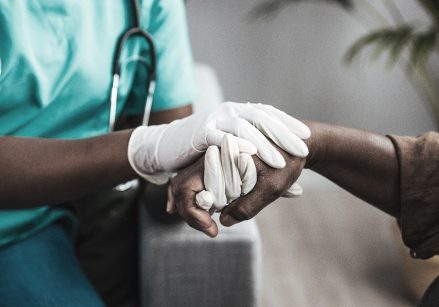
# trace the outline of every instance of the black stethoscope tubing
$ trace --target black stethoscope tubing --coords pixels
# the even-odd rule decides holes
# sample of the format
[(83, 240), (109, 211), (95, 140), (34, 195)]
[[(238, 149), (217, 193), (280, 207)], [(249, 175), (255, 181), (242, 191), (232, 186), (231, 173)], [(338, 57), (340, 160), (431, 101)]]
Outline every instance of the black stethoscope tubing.
[(141, 28), (140, 23), (140, 9), (137, 0), (130, 0), (134, 15), (134, 26), (125, 31), (118, 40), (115, 50), (112, 71), (112, 85), (110, 99), (109, 130), (110, 132), (114, 130), (114, 126), (116, 119), (116, 111), (117, 107), (118, 91), (121, 67), (120, 62), (120, 58), (122, 50), (128, 40), (133, 37), (141, 37), (146, 41), (149, 47), (150, 66), (149, 77), (149, 82), (147, 88), (147, 95), (145, 103), (145, 107), (143, 116), (142, 125), (147, 125), (148, 123), (152, 105), (156, 81), (156, 58), (155, 45), (152, 36), (146, 31)]

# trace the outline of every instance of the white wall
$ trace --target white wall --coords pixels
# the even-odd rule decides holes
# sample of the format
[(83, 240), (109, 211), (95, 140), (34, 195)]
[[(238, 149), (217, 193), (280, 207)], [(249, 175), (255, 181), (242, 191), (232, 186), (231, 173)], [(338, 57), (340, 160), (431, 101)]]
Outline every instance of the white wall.
[[(190, 0), (188, 4), (188, 15), (195, 60), (211, 64), (217, 72), (227, 100), (260, 102), (272, 104), (281, 108), (294, 116), (359, 127), (386, 133), (417, 134), (434, 128), (433, 119), (425, 103), (416, 93), (401, 69), (397, 68), (390, 71), (381, 63), (370, 63), (365, 59), (348, 68), (342, 64), (342, 56), (349, 45), (365, 31), (364, 27), (351, 16), (334, 6), (318, 4), (303, 4), (289, 7), (273, 20), (250, 22), (246, 15), (258, 1), (248, 0)], [(427, 20), (417, 9), (413, 1), (404, 1), (404, 13), (411, 19), (420, 17), (425, 24)]]

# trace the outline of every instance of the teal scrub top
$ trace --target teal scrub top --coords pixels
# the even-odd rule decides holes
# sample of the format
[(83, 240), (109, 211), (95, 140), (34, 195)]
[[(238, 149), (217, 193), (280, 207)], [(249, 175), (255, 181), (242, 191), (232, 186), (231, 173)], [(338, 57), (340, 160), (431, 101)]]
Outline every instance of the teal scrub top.
[[(121, 33), (133, 25), (133, 12), (130, 1), (122, 0), (79, 1), (75, 0), (0, 0), (0, 135), (72, 139), (96, 136), (108, 133), (109, 97), (112, 79), (111, 70), (116, 43)], [(140, 25), (151, 34), (155, 42), (157, 58), (157, 83), (153, 106), (153, 111), (175, 108), (192, 102), (194, 94), (193, 64), (187, 31), (183, 0), (143, 0), (141, 4)], [(121, 57), (121, 74), (117, 114), (142, 115), (148, 80), (147, 66), (149, 61), (147, 44), (141, 39), (131, 39), (123, 51)], [(54, 205), (25, 210), (0, 210), (0, 246), (25, 238), (61, 218), (69, 215), (68, 211)]]

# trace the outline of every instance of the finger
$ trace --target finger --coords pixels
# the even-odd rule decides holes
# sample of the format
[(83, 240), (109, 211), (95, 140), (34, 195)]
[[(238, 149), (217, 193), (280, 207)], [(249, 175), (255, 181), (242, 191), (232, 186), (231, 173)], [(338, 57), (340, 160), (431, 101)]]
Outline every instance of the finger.
[(216, 146), (210, 146), (207, 150), (205, 155), (204, 180), (205, 189), (211, 193), (213, 197), (213, 204), (217, 210), (221, 210), (227, 204), (227, 200), (225, 188), (225, 182), (224, 175), (221, 163), (221, 160), (219, 148)]
[(257, 180), (257, 170), (253, 158), (248, 154), (243, 153), (239, 155), (238, 162), (238, 168), (240, 176), (242, 181), (241, 192), (244, 195), (248, 194), (253, 189), (256, 184)]
[(260, 176), (253, 190), (247, 194), (237, 199), (224, 208), (219, 219), (224, 226), (230, 226), (239, 222), (253, 218), (257, 214), (264, 208), (282, 195), (269, 186), (274, 184), (268, 179), (266, 181), (264, 176)]
[(214, 197), (212, 193), (208, 191), (204, 190), (196, 194), (196, 202), (197, 206), (204, 210), (209, 211), (213, 205), (214, 201)]
[(215, 237), (218, 233), (218, 227), (214, 220), (213, 220), (208, 212), (198, 208), (191, 208), (186, 211), (186, 215), (184, 217), (189, 226), (204, 233), (210, 237)]
[(174, 199), (171, 187), (171, 185), (169, 185), (168, 188), (168, 196), (166, 208), (167, 213), (171, 214), (175, 214), (177, 212), (177, 208)]
[[(208, 146), (210, 146), (214, 145), (220, 147), (223, 139), (226, 134), (227, 131), (223, 131), (216, 129), (209, 129), (207, 132), (206, 137), (206, 141)], [(238, 144), (239, 150), (240, 152), (244, 152), (253, 155), (257, 153), (257, 149), (255, 145), (250, 142), (250, 141), (240, 137), (234, 136), (235, 137)]]
[(221, 130), (232, 134), (241, 138), (245, 139), (249, 141), (256, 146), (257, 150), (257, 155), (266, 163), (270, 166), (274, 168), (283, 168), (286, 164), (284, 159), (280, 153), (276, 149), (267, 139), (262, 133), (246, 120), (241, 118), (231, 118), (226, 120), (217, 121), (217, 127)]
[(269, 115), (265, 112), (255, 108), (249, 108), (247, 112), (243, 112), (240, 116), (252, 124), (267, 137), (269, 138), (280, 147), (291, 155), (299, 157), (306, 157), (308, 154), (308, 149), (306, 145), (298, 136), (293, 133), (279, 120)]
[(241, 178), (239, 174), (238, 165), (239, 150), (238, 145), (234, 137), (230, 134), (226, 134), (223, 140), (221, 147), (221, 164), (224, 176), (225, 187), (225, 191), (227, 199), (227, 202), (230, 202), (237, 198), (241, 195), (241, 187), (242, 183)]
[(267, 204), (275, 199), (264, 200), (264, 195), (261, 195), (258, 189), (255, 189), (248, 194), (237, 199), (222, 210), (220, 217), (220, 222), (225, 226), (231, 226), (242, 221), (250, 219), (254, 217), (265, 205), (258, 207), (258, 204)]
[(281, 195), (283, 196), (281, 197), (289, 198), (298, 197), (302, 195), (303, 193), (303, 189), (299, 184), (295, 183)]
[(253, 106), (258, 109), (266, 112), (266, 113), (279, 120), (292, 132), (300, 138), (303, 139), (308, 139), (311, 134), (310, 129), (302, 122), (282, 111), (270, 105), (263, 104), (257, 103), (259, 104), (249, 104)]
[(211, 237), (215, 237), (218, 233), (218, 228), (216, 224), (213, 220), (208, 212), (204, 210), (197, 207), (194, 201), (195, 192), (191, 191), (189, 192), (183, 193), (175, 200), (178, 211), (180, 215), (184, 218), (188, 225), (195, 229), (200, 231)]

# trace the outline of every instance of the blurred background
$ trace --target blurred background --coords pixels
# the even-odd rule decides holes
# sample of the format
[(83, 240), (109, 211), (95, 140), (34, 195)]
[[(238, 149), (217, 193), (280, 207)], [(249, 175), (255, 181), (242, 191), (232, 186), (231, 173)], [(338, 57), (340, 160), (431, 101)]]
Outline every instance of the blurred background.
[[(404, 62), (399, 60), (391, 69), (385, 53), (372, 63), (367, 49), (354, 59), (351, 65), (342, 64), (345, 53), (355, 41), (372, 30), (388, 26), (382, 19), (392, 20), (392, 13), (385, 1), (356, 1), (361, 5), (367, 2), (372, 6), (361, 7), (350, 13), (330, 1), (308, 1), (286, 6), (276, 13), (256, 18), (250, 14), (260, 2), (252, 0), (190, 0), (187, 5), (190, 32), (195, 60), (210, 65), (217, 74), (225, 100), (260, 102), (273, 105), (296, 117), (316, 120), (366, 129), (382, 133), (416, 135), (436, 128), (434, 115), (421, 82), (409, 77)], [(261, 290), (262, 306), (415, 306), (417, 297), (425, 285), (411, 275), (426, 268), (417, 268), (419, 261), (408, 260), (406, 250), (400, 250), (399, 236), (394, 233), (394, 221), (384, 214), (360, 201), (318, 175), (305, 171), (300, 180), (305, 192), (300, 199), (283, 199), (268, 207), (258, 216), (257, 221), (262, 238), (263, 258), (263, 285)], [(405, 22), (412, 23), (421, 29), (428, 28), (430, 21), (428, 14), (419, 6), (419, 1), (395, 1)], [(434, 79), (435, 56), (427, 62)]]

